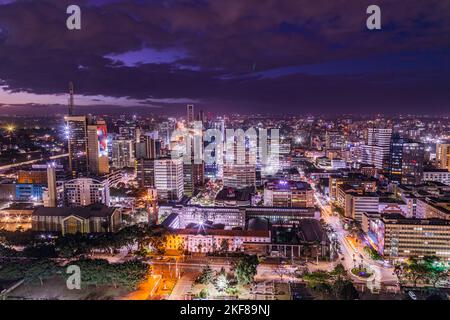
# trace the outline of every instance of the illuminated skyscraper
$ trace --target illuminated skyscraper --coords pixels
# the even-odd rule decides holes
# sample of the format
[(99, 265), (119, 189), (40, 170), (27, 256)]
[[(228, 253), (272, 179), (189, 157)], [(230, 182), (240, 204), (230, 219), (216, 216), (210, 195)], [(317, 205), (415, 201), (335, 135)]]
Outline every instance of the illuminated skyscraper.
[(87, 116), (69, 116), (65, 118), (67, 124), (68, 134), (69, 165), (70, 171), (73, 177), (86, 176), (88, 169), (87, 142)]
[(390, 150), (389, 173), (390, 179), (398, 183), (407, 184), (420, 184), (422, 181), (423, 175), (424, 147), (422, 143), (415, 142), (409, 139), (402, 138), (397, 135), (393, 137)]
[(389, 161), (389, 156), (392, 133), (392, 128), (367, 128), (367, 141), (362, 150), (362, 163), (374, 165), (378, 169), (387, 169)]
[(107, 135), (107, 128), (106, 124), (103, 120), (99, 120), (94, 124), (87, 126), (88, 154), (88, 158), (89, 172), (94, 175), (101, 175), (109, 173), (109, 165)]
[(51, 207), (56, 207), (57, 205), (57, 199), (56, 172), (55, 163), (49, 163), (47, 168), (47, 172), (48, 196), (48, 202), (46, 206)]
[(155, 186), (157, 190), (159, 198), (163, 200), (181, 200), (183, 193), (183, 163), (182, 158), (174, 159), (168, 158), (163, 159), (158, 159), (154, 161)]

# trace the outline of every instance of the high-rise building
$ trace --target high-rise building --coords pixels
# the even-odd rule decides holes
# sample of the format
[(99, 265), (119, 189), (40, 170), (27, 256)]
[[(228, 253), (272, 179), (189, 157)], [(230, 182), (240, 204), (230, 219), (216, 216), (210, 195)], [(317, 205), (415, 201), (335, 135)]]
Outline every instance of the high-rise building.
[(154, 161), (155, 186), (158, 193), (158, 197), (162, 200), (173, 200), (178, 201), (182, 199), (183, 193), (183, 159), (181, 158), (174, 159), (168, 158), (158, 159)]
[(422, 182), (423, 174), (423, 165), (425, 153), (423, 144), (395, 135), (392, 139), (390, 151), (389, 172), (390, 179), (398, 183), (407, 184), (419, 184)]
[(390, 148), (392, 133), (392, 128), (368, 128), (366, 134), (367, 132), (367, 136), (366, 143), (362, 149), (362, 163), (374, 165), (378, 169), (388, 169)]
[(57, 195), (56, 174), (56, 170), (55, 163), (49, 163), (47, 169), (47, 182), (48, 188), (47, 186), (48, 198), (48, 202), (46, 206), (49, 207), (56, 207), (57, 205)]
[(112, 164), (114, 168), (119, 168), (119, 169), (128, 167), (130, 168), (134, 167), (135, 161), (133, 145), (133, 141), (128, 139), (123, 138), (119, 138), (112, 141)]
[(142, 158), (136, 160), (136, 165), (137, 181), (140, 187), (146, 187), (151, 188), (155, 187), (155, 159), (148, 159)]
[(199, 186), (200, 187), (204, 185), (205, 176), (205, 172), (204, 163), (198, 164), (191, 163), (187, 164), (183, 164), (183, 170), (184, 190), (184, 194), (188, 196), (192, 196)]
[(96, 203), (101, 203), (109, 207), (110, 201), (110, 196), (109, 185), (108, 180), (99, 180), (88, 178), (79, 178), (77, 179), (71, 180), (64, 183), (64, 202), (65, 206), (70, 207), (74, 207), (85, 206)]
[(194, 112), (194, 105), (187, 105), (187, 121), (188, 125), (193, 123), (195, 121)]
[(235, 164), (225, 164), (223, 167), (223, 183), (225, 187), (230, 187), (238, 189), (242, 189), (248, 187), (256, 187), (256, 166), (253, 164), (241, 164), (243, 165)]
[(136, 159), (142, 159), (140, 158), (150, 159), (154, 159), (158, 157), (160, 152), (160, 150), (158, 150), (158, 145), (160, 148), (159, 141), (152, 136), (150, 135), (141, 135), (140, 140), (140, 142), (136, 142)]
[(436, 159), (438, 163), (439, 168), (442, 169), (446, 169), (450, 172), (450, 142), (445, 142), (447, 143), (441, 143), (437, 144), (436, 149)]
[(89, 172), (94, 175), (103, 175), (109, 173), (109, 162), (108, 151), (107, 132), (107, 128), (106, 123), (102, 120), (98, 120), (95, 124), (91, 124), (87, 126), (88, 156), (88, 160)]
[(325, 144), (326, 150), (341, 150), (344, 148), (345, 142), (344, 135), (340, 132), (337, 130), (328, 130), (327, 132), (326, 130)]
[(68, 132), (69, 167), (70, 171), (73, 177), (83, 176), (87, 174), (88, 168), (87, 143), (87, 116), (69, 116), (64, 120), (66, 120)]

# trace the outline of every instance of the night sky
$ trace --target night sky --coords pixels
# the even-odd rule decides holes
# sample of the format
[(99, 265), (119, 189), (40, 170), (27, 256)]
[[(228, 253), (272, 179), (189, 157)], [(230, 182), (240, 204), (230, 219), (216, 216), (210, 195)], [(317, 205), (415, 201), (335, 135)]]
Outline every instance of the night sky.
[[(28, 105), (65, 104), (67, 100), (68, 82), (74, 81), (77, 95), (76, 103), (84, 105), (138, 106), (161, 111), (178, 109), (184, 113), (184, 104), (192, 102), (210, 112), (224, 111), (278, 113), (389, 113), (450, 114), (450, 0), (402, 0), (380, 1), (350, 0), (203, 0), (181, 1), (95, 0), (38, 0), (28, 1), (0, 0), (0, 104), (4, 110), (10, 105)], [(82, 31), (69, 31), (66, 27), (66, 9), (69, 4), (78, 4), (82, 9)], [(366, 7), (376, 3), (382, 8), (382, 31), (366, 30)]]

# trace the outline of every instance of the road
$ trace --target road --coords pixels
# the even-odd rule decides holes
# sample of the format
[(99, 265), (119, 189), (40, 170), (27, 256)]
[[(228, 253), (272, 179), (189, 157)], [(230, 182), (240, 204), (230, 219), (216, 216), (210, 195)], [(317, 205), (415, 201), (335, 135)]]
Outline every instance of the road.
[[(340, 245), (342, 253), (339, 254), (339, 259), (346, 269), (349, 270), (361, 264), (373, 271), (374, 275), (368, 279), (368, 282), (372, 282), (371, 284), (378, 288), (381, 285), (394, 285), (398, 283), (398, 279), (394, 272), (394, 268), (385, 266), (376, 261), (372, 260), (362, 249), (361, 247), (358, 248), (354, 246), (346, 239), (347, 233), (343, 228), (341, 223), (339, 217), (332, 214), (330, 205), (324, 205), (320, 199), (316, 196), (316, 201), (322, 210), (322, 217), (326, 223), (330, 225), (334, 229), (335, 233), (334, 233)], [(356, 280), (362, 281), (360, 280), (362, 279), (352, 276)]]
[(41, 162), (47, 160), (53, 160), (61, 158), (68, 157), (69, 156), (68, 152), (67, 154), (63, 154), (52, 156), (47, 159), (36, 159), (28, 161), (11, 164), (2, 166), (0, 166), (0, 171), (3, 171), (8, 170), (13, 168), (18, 167), (25, 165), (36, 164), (34, 163)]

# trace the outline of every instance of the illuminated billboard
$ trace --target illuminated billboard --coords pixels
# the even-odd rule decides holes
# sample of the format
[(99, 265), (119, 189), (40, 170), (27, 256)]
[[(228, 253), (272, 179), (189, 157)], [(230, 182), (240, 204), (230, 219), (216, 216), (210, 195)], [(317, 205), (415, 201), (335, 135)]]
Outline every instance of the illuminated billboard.
[(108, 152), (107, 135), (107, 126), (105, 125), (98, 125), (97, 128), (98, 146), (99, 154), (100, 158), (102, 156), (108, 156)]

